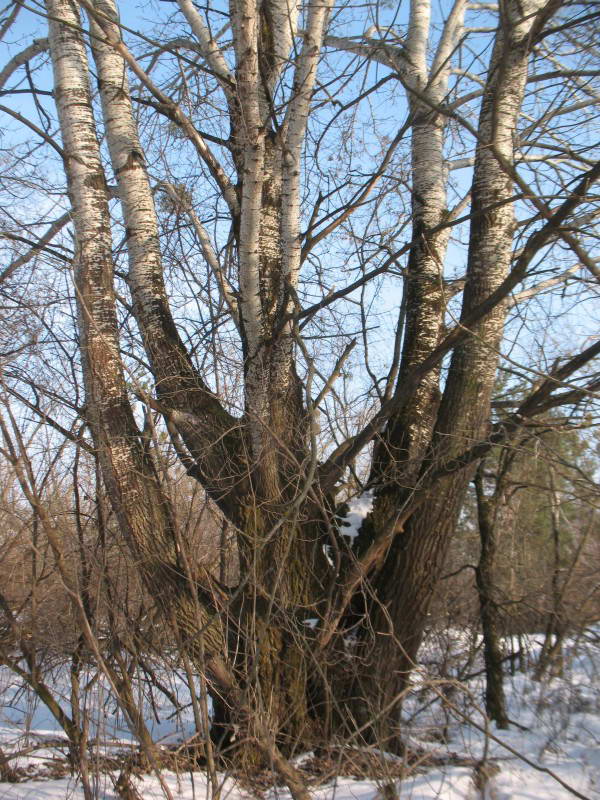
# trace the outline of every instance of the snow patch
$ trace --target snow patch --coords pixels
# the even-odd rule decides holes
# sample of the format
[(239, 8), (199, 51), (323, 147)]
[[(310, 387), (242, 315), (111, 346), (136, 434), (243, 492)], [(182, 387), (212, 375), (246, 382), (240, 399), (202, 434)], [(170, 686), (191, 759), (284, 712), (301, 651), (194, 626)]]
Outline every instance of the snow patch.
[(342, 535), (349, 538), (351, 542), (359, 534), (363, 521), (372, 510), (373, 504), (373, 494), (370, 490), (365, 492), (361, 495), (348, 501), (348, 512), (345, 517), (340, 518), (340, 531)]
[[(530, 671), (505, 676), (508, 717), (517, 723), (503, 731), (486, 722), (482, 712), (484, 685), (480, 653), (469, 669), (475, 676), (463, 684), (453, 678), (461, 672), (474, 641), (464, 631), (447, 630), (430, 637), (422, 649), (422, 660), (429, 666), (415, 671), (412, 689), (404, 705), (404, 742), (420, 759), (397, 787), (401, 800), (480, 800), (484, 797), (499, 800), (569, 800), (574, 796), (541, 767), (552, 772), (586, 799), (600, 797), (600, 638), (565, 642), (565, 676), (540, 683), (533, 680), (533, 669), (539, 648), (538, 637), (532, 635), (526, 643)], [(0, 667), (0, 747), (5, 755), (20, 755), (9, 760), (12, 767), (36, 772), (17, 784), (0, 783), (1, 800), (84, 800), (81, 786), (75, 777), (41, 778), (67, 749), (59, 744), (62, 736), (51, 716), (5, 667)], [(184, 676), (156, 665), (161, 681), (169, 685), (179, 705), (176, 710), (161, 692), (147, 698), (148, 689), (141, 680), (139, 686), (147, 724), (157, 742), (181, 742), (194, 732), (193, 715)], [(91, 732), (99, 738), (90, 760), (135, 746), (104, 680), (96, 676), (85, 698)], [(310, 789), (313, 800), (386, 800), (390, 795), (388, 781), (342, 776)], [(165, 769), (161, 775), (176, 800), (210, 800), (212, 789), (205, 772), (175, 774)], [(46, 677), (68, 711), (69, 663), (54, 668)], [(101, 773), (94, 777), (94, 795), (97, 800), (119, 800), (113, 786), (117, 775)], [(132, 779), (144, 800), (165, 797), (156, 776), (147, 775)], [(249, 794), (228, 777), (222, 776), (222, 800), (249, 800)], [(483, 758), (493, 766), (484, 791), (476, 786), (474, 769)], [(280, 786), (264, 793), (265, 800), (291, 800), (288, 790)], [(369, 753), (392, 765), (399, 758), (367, 747)], [(292, 763), (305, 768), (315, 754), (303, 752)], [(446, 678), (431, 678), (442, 663)], [(368, 511), (367, 502), (362, 502), (362, 520)], [(515, 753), (523, 754), (532, 764), (523, 763)], [(311, 627), (317, 621), (312, 618), (302, 621)]]

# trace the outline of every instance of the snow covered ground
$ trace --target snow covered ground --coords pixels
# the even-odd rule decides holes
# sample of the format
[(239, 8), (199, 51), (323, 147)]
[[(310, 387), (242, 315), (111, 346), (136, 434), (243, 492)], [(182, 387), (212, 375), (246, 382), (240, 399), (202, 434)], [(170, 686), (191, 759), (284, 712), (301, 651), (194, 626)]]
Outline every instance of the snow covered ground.
[[(533, 681), (531, 669), (507, 677), (506, 686), (511, 730), (499, 731), (487, 724), (481, 709), (483, 683), (480, 674), (462, 683), (451, 679), (464, 664), (469, 640), (457, 631), (447, 632), (423, 648), (423, 669), (415, 675), (413, 690), (405, 705), (405, 734), (409, 748), (424, 758), (396, 788), (400, 800), (566, 800), (571, 797), (600, 798), (600, 629), (568, 643), (563, 677), (540, 683)], [(84, 795), (76, 779), (66, 774), (58, 727), (51, 716), (6, 668), (0, 668), (0, 757), (22, 753), (8, 763), (20, 771), (20, 783), (0, 782), (0, 800), (80, 800)], [(105, 682), (90, 672), (85, 697), (90, 720), (91, 760), (135, 746)], [(163, 694), (147, 695), (140, 685), (140, 699), (147, 711), (147, 723), (155, 740), (163, 744), (182, 741), (194, 732), (188, 692), (182, 676), (162, 673), (180, 707), (178, 712)], [(314, 800), (389, 800), (390, 792), (384, 781), (345, 776), (312, 788)], [(174, 798), (181, 800), (209, 800), (212, 788), (204, 773), (162, 771), (162, 778)], [(98, 800), (118, 798), (112, 783), (116, 774), (98, 770), (93, 789)], [(134, 779), (143, 800), (166, 797), (156, 775)], [(68, 710), (68, 670), (58, 667), (46, 679), (64, 699), (63, 706)], [(222, 776), (222, 799), (247, 800), (250, 792), (239, 787), (231, 777)], [(529, 664), (534, 664), (541, 637), (531, 636), (527, 642)], [(289, 800), (287, 789), (277, 787), (263, 793), (268, 800)], [(433, 665), (444, 651), (445, 677), (432, 680)], [(479, 654), (470, 662), (468, 672), (477, 673), (481, 666)], [(483, 771), (489, 777), (483, 786), (476, 776)], [(485, 757), (485, 767), (477, 767)]]

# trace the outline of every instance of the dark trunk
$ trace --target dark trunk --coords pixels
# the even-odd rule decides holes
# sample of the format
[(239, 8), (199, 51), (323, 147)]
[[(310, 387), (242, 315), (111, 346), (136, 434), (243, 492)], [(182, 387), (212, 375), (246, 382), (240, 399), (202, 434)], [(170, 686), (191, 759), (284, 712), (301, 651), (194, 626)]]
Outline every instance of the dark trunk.
[[(381, 721), (372, 725), (372, 738), (381, 738), (381, 747), (390, 747), (397, 741), (401, 700), (425, 630), (430, 603), (475, 466), (466, 466), (438, 480), (424, 501), (421, 495), (414, 511), (397, 532), (384, 559), (372, 577), (368, 612), (361, 636), (365, 667), (356, 683), (369, 699), (369, 707), (362, 703), (362, 717), (367, 725), (368, 715), (379, 714)], [(505, 313), (501, 304), (470, 328), (473, 335), (461, 342), (453, 352), (441, 402), (434, 423), (424, 415), (411, 421), (412, 435), (404, 420), (411, 414), (411, 401), (391, 420), (383, 434), (379, 450), (388, 453), (387, 463), (380, 458), (381, 470), (374, 478), (375, 497), (373, 513), (360, 546), (364, 547), (381, 535), (381, 527), (395, 505), (400, 510), (412, 502), (424, 482), (446, 462), (459, 456), (486, 437)], [(498, 28), (480, 112), (479, 135), (471, 193), (471, 227), (461, 319), (466, 324), (470, 314), (502, 283), (510, 267), (515, 219), (512, 205), (504, 201), (512, 196), (513, 183), (501, 162), (512, 163), (516, 123), (524, 91), (530, 42), (527, 37), (529, 22), (524, 22), (518, 4), (510, 2), (510, 11), (521, 26)], [(416, 463), (411, 459), (410, 438), (419, 443), (419, 427), (426, 431), (433, 428), (415, 449)], [(431, 396), (424, 407), (419, 397), (416, 404), (436, 415)], [(410, 291), (427, 290), (426, 283), (416, 283)], [(434, 321), (434, 307), (428, 313), (429, 322)], [(388, 446), (393, 438), (399, 443), (395, 449)]]
[(561, 569), (562, 565), (561, 548), (560, 511), (558, 495), (555, 485), (555, 477), (554, 470), (552, 467), (550, 473), (551, 497), (551, 518), (553, 557), (551, 584), (551, 607), (548, 614), (544, 640), (536, 668), (535, 675), (536, 680), (541, 680), (545, 673), (549, 672), (554, 676), (562, 676), (563, 670), (563, 656), (562, 647), (565, 634), (563, 616), (563, 599), (564, 589), (561, 578)]
[(500, 622), (499, 610), (495, 597), (495, 559), (498, 541), (497, 522), (498, 518), (497, 509), (499, 498), (496, 493), (493, 500), (488, 500), (485, 495), (483, 480), (483, 466), (486, 462), (481, 462), (475, 477), (475, 483), (480, 541), (480, 555), (475, 574), (480, 606), (480, 615), (484, 646), (484, 656), (486, 680), (485, 704), (488, 716), (502, 729), (508, 728), (509, 722), (506, 711), (502, 666), (503, 656), (499, 638)]

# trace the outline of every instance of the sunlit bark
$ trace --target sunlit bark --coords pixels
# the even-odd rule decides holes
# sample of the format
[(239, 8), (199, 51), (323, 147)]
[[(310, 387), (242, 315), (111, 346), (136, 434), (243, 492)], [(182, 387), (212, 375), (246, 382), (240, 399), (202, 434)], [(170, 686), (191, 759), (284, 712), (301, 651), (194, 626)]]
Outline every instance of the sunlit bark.
[[(471, 226), (466, 283), (463, 298), (461, 321), (501, 284), (510, 269), (515, 222), (513, 205), (507, 201), (513, 192), (513, 182), (504, 165), (513, 163), (514, 137), (518, 116), (524, 93), (531, 42), (530, 35), (543, 4), (539, 2), (522, 10), (518, 4), (509, 3), (497, 33), (481, 107), (471, 198), (471, 209), (474, 221)], [(473, 469), (472, 465), (440, 480), (428, 500), (409, 517), (393, 541), (386, 559), (373, 580), (376, 596), (368, 619), (375, 632), (373, 647), (373, 672), (360, 679), (369, 696), (378, 697), (381, 704), (400, 696), (416, 658), (427, 616), (429, 605)], [(436, 463), (463, 452), (485, 436), (504, 320), (504, 308), (501, 302), (472, 328), (472, 333), (454, 351), (429, 451), (420, 471), (423, 479)], [(380, 672), (375, 666), (389, 664), (394, 653), (396, 670)], [(388, 495), (381, 499), (388, 517), (394, 502)], [(393, 738), (394, 725), (387, 722), (381, 735)], [(396, 497), (406, 498), (406, 490), (401, 487)]]
[[(89, 419), (102, 466), (104, 480), (124, 535), (142, 569), (145, 581), (167, 616), (181, 626), (183, 633), (193, 641), (197, 639), (197, 606), (184, 579), (173, 511), (159, 484), (154, 466), (143, 445), (128, 398), (120, 353), (113, 281), (112, 247), (107, 189), (92, 110), (85, 48), (77, 28), (81, 22), (69, 0), (48, 0), (47, 6), (50, 16), (49, 37), (54, 73), (55, 94), (66, 156), (66, 172), (76, 238), (75, 285), (78, 310), (81, 356)], [(219, 621), (210, 619), (211, 612), (205, 609), (206, 632), (204, 650), (215, 677), (226, 680), (224, 645)]]
[[(406, 270), (405, 289), (406, 320), (398, 382), (402, 382), (409, 371), (423, 361), (439, 343), (442, 336), (447, 299), (444, 283), (444, 266), (450, 230), (446, 228), (433, 232), (448, 217), (447, 184), (448, 170), (444, 152), (446, 118), (436, 110), (446, 98), (454, 51), (461, 33), (466, 3), (458, 0), (454, 5), (431, 68), (426, 63), (430, 38), (430, 3), (414, 1), (411, 6), (411, 16), (405, 50), (405, 60), (399, 61), (399, 75), (406, 88), (412, 120), (411, 147), (412, 201), (412, 244)], [(429, 443), (439, 404), (439, 369), (432, 369), (419, 383), (399, 414), (390, 419), (378, 443), (372, 478), (373, 484), (388, 484), (393, 494), (397, 495), (397, 484), (410, 488), (418, 474), (424, 453)], [(383, 518), (390, 509), (376, 507), (375, 514)]]
[(170, 311), (164, 284), (156, 212), (132, 108), (124, 60), (113, 45), (121, 40), (118, 25), (108, 21), (117, 17), (116, 5), (109, 0), (98, 4), (99, 16), (91, 19), (91, 30), (100, 88), (106, 132), (113, 170), (119, 186), (119, 197), (128, 234), (129, 276), (135, 315), (142, 334), (156, 383), (157, 395), (165, 411), (179, 431), (204, 478), (207, 488), (218, 503), (236, 522), (235, 501), (230, 495), (240, 489), (239, 466), (233, 470), (230, 455), (234, 450), (243, 451), (238, 422), (225, 411), (195, 370), (181, 341)]
[[(186, 0), (171, 3), (175, 21), (190, 30), (184, 46), (194, 61), (169, 51), (184, 80), (201, 76), (199, 92), (176, 94), (152, 59), (137, 58), (123, 39), (115, 0), (78, 0), (89, 21), (89, 39), (71, 0), (48, 0), (50, 48), (63, 149), (31, 122), (42, 141), (64, 155), (77, 249), (75, 276), (86, 406), (113, 506), (148, 586), (199, 670), (207, 663), (222, 731), (234, 720), (244, 727), (240, 748), (248, 765), (273, 758), (285, 775), (285, 755), (359, 724), (363, 736), (400, 748), (397, 704), (420, 645), (429, 604), (475, 465), (490, 442), (505, 442), (522, 418), (552, 407), (554, 390), (598, 353), (593, 346), (554, 370), (502, 429), (489, 430), (490, 404), (505, 323), (507, 299), (545, 247), (560, 239), (593, 274), (593, 260), (568, 230), (568, 222), (599, 173), (588, 164), (554, 209), (530, 192), (516, 168), (517, 132), (534, 38), (557, 8), (540, 0), (502, 2), (483, 89), (449, 104), (467, 4), (456, 0), (438, 29), (430, 0), (412, 0), (405, 36), (377, 26), (362, 37), (333, 37), (326, 33), (333, 3), (310, 0), (301, 7), (284, 0), (235, 0), (220, 34), (211, 28), (211, 11)], [(387, 379), (373, 374), (367, 396), (381, 399), (381, 406), (330, 451), (321, 466), (316, 416), (354, 345), (343, 341), (331, 359), (334, 369), (315, 386), (316, 363), (299, 325), (340, 298), (356, 303), (356, 289), (371, 291), (367, 276), (336, 289), (320, 286), (321, 275), (345, 275), (321, 244), (336, 232), (346, 251), (375, 262), (370, 278), (399, 269), (404, 285), (404, 330), (397, 331), (395, 363)], [(320, 58), (334, 49), (331, 63), (343, 72), (346, 58), (371, 59), (405, 94), (409, 119), (384, 141), (368, 175), (351, 165), (354, 200), (337, 209), (347, 175), (328, 196), (329, 177), (308, 175), (306, 147), (314, 144), (318, 169), (321, 131), (341, 117), (341, 100), (330, 94), (331, 74), (321, 81)], [(159, 483), (130, 406), (130, 393), (162, 416), (181, 462), (235, 525), (241, 576), (236, 587), (223, 586), (209, 574), (192, 578), (166, 490)], [(194, 321), (180, 324), (168, 293), (184, 272), (197, 280), (199, 308), (216, 280), (229, 336), (239, 336), (238, 412), (212, 391), (201, 347), (186, 339)], [(459, 161), (472, 166), (467, 271), (451, 290), (464, 290), (459, 324), (448, 331), (447, 253), (452, 222), (446, 150), (455, 125), (475, 155)], [(374, 509), (352, 550), (335, 529), (335, 494), (343, 475), (373, 445), (369, 484), (374, 489)], [(155, 181), (138, 127), (136, 103), (187, 139), (192, 190), (176, 184), (178, 167)], [(134, 331), (129, 341), (151, 387), (129, 381), (121, 358), (111, 231), (123, 222), (129, 270), (118, 273), (132, 296), (120, 297)], [(117, 186), (110, 195), (120, 205), (111, 222), (106, 181), (88, 82), (92, 71), (97, 77), (105, 141)], [(515, 255), (515, 184), (541, 217)], [(176, 229), (192, 231), (195, 251), (166, 279), (172, 218)], [(403, 186), (407, 189), (407, 241), (387, 231), (387, 204)], [(455, 112), (472, 99), (481, 102), (478, 127)], [(407, 180), (393, 173), (408, 130)], [(345, 623), (357, 633), (356, 659), (346, 660)], [(372, 213), (374, 226), (355, 236), (351, 218)], [(310, 310), (300, 308), (317, 284), (324, 291)], [(203, 174), (217, 200), (196, 190)], [(304, 234), (306, 197), (316, 204)], [(35, 58), (43, 48), (38, 42), (18, 58)], [(30, 259), (27, 254), (11, 264), (9, 277)], [(540, 290), (558, 285), (556, 274), (537, 285)], [(16, 60), (2, 74), (7, 80), (24, 62)], [(84, 48), (89, 40), (95, 63), (90, 71)], [(368, 87), (347, 108), (372, 96)], [(520, 296), (527, 300), (537, 289), (527, 284)], [(52, 226), (39, 241), (45, 245), (56, 232)], [(348, 332), (341, 318), (333, 339)], [(581, 390), (568, 387), (567, 396), (577, 399)], [(132, 97), (128, 77), (139, 84)]]

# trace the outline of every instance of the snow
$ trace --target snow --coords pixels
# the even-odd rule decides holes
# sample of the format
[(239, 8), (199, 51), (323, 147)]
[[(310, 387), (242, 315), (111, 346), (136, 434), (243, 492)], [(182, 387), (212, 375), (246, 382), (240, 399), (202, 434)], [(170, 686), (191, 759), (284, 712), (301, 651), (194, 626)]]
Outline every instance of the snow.
[(372, 491), (367, 491), (359, 496), (348, 501), (348, 513), (341, 520), (341, 533), (351, 541), (358, 535), (363, 522), (367, 515), (371, 512), (373, 503)]
[[(506, 676), (508, 716), (515, 723), (504, 732), (487, 723), (482, 709), (483, 677), (477, 676), (462, 684), (456, 678), (473, 643), (462, 631), (448, 631), (427, 643), (422, 652), (424, 667), (415, 671), (410, 694), (405, 704), (405, 741), (410, 750), (420, 753), (422, 758), (397, 787), (400, 800), (565, 800), (572, 797), (571, 788), (585, 798), (600, 798), (600, 642), (596, 634), (567, 642), (564, 676), (537, 683), (532, 676), (540, 642), (531, 636), (528, 647), (529, 670)], [(53, 775), (53, 768), (64, 756), (67, 748), (58, 746), (62, 737), (53, 719), (6, 668), (0, 668), (0, 746), (5, 755), (21, 752), (10, 764), (27, 772), (19, 783), (0, 783), (0, 800), (83, 800), (83, 792), (76, 778), (67, 774)], [(142, 694), (148, 725), (156, 741), (166, 744), (182, 741), (194, 731), (188, 691), (182, 676), (164, 670), (161, 676), (176, 697), (181, 708), (175, 710), (163, 694)], [(106, 755), (135, 746), (121, 715), (103, 680), (90, 670), (85, 698), (90, 718), (90, 737), (97, 737), (92, 747)], [(342, 776), (310, 789), (314, 800), (385, 800), (388, 796), (384, 782), (359, 777)], [(206, 773), (164, 770), (160, 773), (175, 800), (209, 800), (213, 794)], [(132, 778), (143, 800), (165, 797), (158, 778), (154, 775)], [(118, 799), (113, 784), (117, 774), (100, 773), (94, 777), (94, 796), (100, 800)], [(67, 706), (68, 667), (56, 667), (46, 678)], [(225, 800), (248, 800), (251, 795), (230, 777), (223, 776), (221, 797)], [(475, 769), (483, 758), (490, 768), (483, 792), (474, 781)], [(263, 793), (265, 800), (291, 800), (288, 790), (279, 786)], [(371, 749), (365, 752), (393, 766), (398, 757)], [(309, 752), (294, 759), (295, 767), (307, 769), (314, 755)], [(445, 673), (432, 680), (433, 666), (443, 651)], [(468, 669), (477, 673), (481, 666), (479, 655)]]

